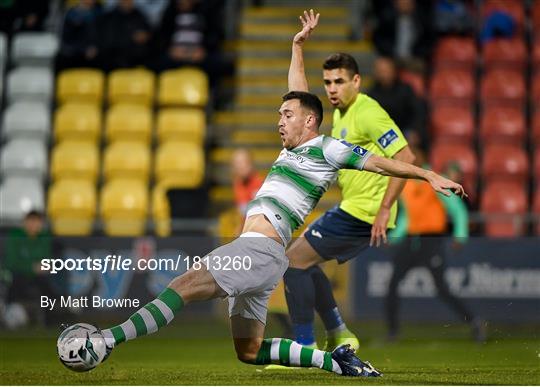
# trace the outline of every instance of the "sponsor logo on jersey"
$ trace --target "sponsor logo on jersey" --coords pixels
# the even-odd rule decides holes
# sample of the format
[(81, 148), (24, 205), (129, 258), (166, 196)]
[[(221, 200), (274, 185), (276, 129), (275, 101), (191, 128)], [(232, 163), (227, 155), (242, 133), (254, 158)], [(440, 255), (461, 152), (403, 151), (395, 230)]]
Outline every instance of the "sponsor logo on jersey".
[(311, 231), (311, 235), (313, 235), (313, 236), (318, 238), (321, 239), (323, 238), (322, 235), (319, 231), (312, 229)]
[(388, 146), (393, 142), (398, 139), (398, 136), (394, 129), (391, 129), (385, 133), (377, 140), (380, 145), (382, 148), (386, 148)]
[(347, 146), (356, 154), (361, 157), (363, 157), (367, 152), (367, 150), (357, 145), (352, 144), (342, 139), (340, 142)]
[(367, 151), (366, 149), (359, 146), (354, 146), (354, 148), (352, 150), (354, 153), (362, 157), (367, 153)]
[[(285, 156), (287, 159), (292, 159), (297, 160), (300, 164), (304, 163), (306, 159), (298, 154), (291, 152), (287, 152), (286, 151)], [(304, 153), (306, 152), (301, 152)]]
[(304, 154), (309, 152), (310, 148), (308, 147), (304, 148), (297, 154)]

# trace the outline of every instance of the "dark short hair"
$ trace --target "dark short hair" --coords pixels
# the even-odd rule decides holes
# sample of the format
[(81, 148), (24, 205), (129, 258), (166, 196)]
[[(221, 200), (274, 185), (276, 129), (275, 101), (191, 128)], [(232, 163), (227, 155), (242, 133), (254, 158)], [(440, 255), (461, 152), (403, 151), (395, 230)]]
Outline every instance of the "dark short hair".
[(344, 53), (335, 53), (326, 58), (323, 64), (323, 70), (343, 69), (347, 70), (351, 75), (352, 78), (355, 74), (359, 74), (359, 68), (357, 63), (355, 59), (351, 55)]
[(290, 91), (281, 98), (283, 102), (290, 100), (297, 99), (300, 101), (300, 106), (305, 109), (312, 111), (315, 116), (317, 129), (322, 122), (323, 118), (323, 109), (321, 100), (314, 94), (308, 92), (298, 91)]
[(44, 215), (43, 212), (40, 211), (35, 209), (31, 209), (25, 216), (25, 219), (33, 218), (37, 218), (44, 219)]

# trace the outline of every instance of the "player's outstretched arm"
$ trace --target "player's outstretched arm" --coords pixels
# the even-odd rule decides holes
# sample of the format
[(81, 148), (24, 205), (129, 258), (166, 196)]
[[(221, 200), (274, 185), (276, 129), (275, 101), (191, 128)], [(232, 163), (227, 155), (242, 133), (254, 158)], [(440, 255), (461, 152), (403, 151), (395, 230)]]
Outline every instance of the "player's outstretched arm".
[(446, 196), (450, 195), (449, 190), (462, 197), (466, 197), (467, 195), (461, 185), (439, 175), (432, 171), (423, 169), (407, 163), (396, 160), (386, 158), (375, 155), (371, 155), (365, 163), (363, 169), (369, 171), (384, 175), (405, 178), (411, 178), (425, 180), (429, 182), (435, 191), (442, 193)]
[(303, 50), (303, 45), (314, 29), (317, 26), (320, 14), (315, 14), (312, 8), (309, 12), (304, 11), (304, 15), (299, 16), (299, 18), (302, 23), (302, 30), (295, 35), (293, 39), (291, 61), (288, 76), (288, 87), (289, 91), (308, 91), (309, 89), (304, 67)]

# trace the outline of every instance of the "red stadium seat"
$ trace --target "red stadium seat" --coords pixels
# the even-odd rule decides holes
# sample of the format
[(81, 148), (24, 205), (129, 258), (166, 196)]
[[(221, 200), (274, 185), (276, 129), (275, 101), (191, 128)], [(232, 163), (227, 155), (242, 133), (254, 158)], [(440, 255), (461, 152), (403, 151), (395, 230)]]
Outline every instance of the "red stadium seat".
[(524, 185), (527, 181), (529, 172), (529, 163), (525, 150), (521, 147), (505, 144), (493, 144), (485, 147), (482, 158), (482, 175), (485, 183), (498, 182), (496, 181), (511, 182)]
[(540, 72), (537, 72), (533, 77), (532, 81), (531, 100), (532, 106), (534, 106), (536, 110), (540, 110)]
[(418, 97), (424, 98), (426, 93), (426, 83), (424, 77), (420, 74), (411, 71), (405, 70), (400, 70), (399, 77), (401, 81), (409, 85), (413, 90)]
[(501, 107), (499, 108), (489, 107), (483, 110), (480, 121), (480, 136), (482, 145), (486, 145), (490, 143), (502, 143), (518, 145), (522, 145), (525, 139), (526, 133), (526, 126), (525, 117), (522, 110), (510, 107)]
[(481, 16), (483, 20), (490, 14), (495, 11), (502, 11), (508, 13), (516, 22), (517, 27), (518, 31), (522, 32), (524, 28), (525, 19), (525, 15), (524, 2), (521, 0), (485, 0), (482, 5), (481, 12)]
[(475, 203), (476, 197), (477, 171), (478, 169), (476, 154), (471, 146), (467, 144), (441, 142), (434, 144), (431, 148), (430, 159), (430, 163), (434, 171), (441, 172), (447, 167), (450, 162), (457, 162), (460, 166), (463, 172), (464, 178), (463, 184), (469, 196), (470, 201)]
[(540, 34), (540, 2), (538, 1), (534, 1), (532, 5), (531, 16), (531, 20), (533, 28), (533, 31), (536, 37), (536, 40)]
[(532, 118), (532, 124), (531, 141), (538, 149), (540, 146), (540, 109), (537, 109), (533, 115)]
[(540, 186), (538, 183), (537, 185), (534, 194), (532, 208), (532, 212), (536, 219), (534, 223), (536, 225), (535, 229), (536, 233), (536, 235), (540, 236)]
[(512, 106), (522, 108), (524, 107), (526, 92), (526, 87), (523, 73), (518, 71), (498, 69), (495, 69), (488, 72), (481, 80), (481, 101), (484, 106)]
[[(535, 73), (536, 72), (537, 73), (540, 69), (540, 38), (536, 38), (536, 39), (533, 44), (531, 56), (532, 67)], [(538, 29), (540, 36), (540, 25)]]
[(475, 98), (475, 84), (474, 79), (471, 73), (463, 70), (453, 70), (447, 69), (436, 72), (432, 77), (430, 85), (430, 92), (431, 102), (436, 105), (449, 104), (454, 106), (458, 104), (462, 106), (470, 106), (473, 102)]
[(434, 68), (438, 70), (450, 68), (455, 69), (460, 69), (468, 71), (474, 70), (477, 60), (477, 49), (474, 39), (469, 37), (446, 37), (440, 39), (438, 42), (434, 52), (433, 61)]
[(463, 106), (443, 106), (434, 108), (431, 113), (431, 129), (435, 142), (449, 141), (450, 142), (457, 142), (471, 145), (474, 134), (474, 118), (471, 109)]
[(499, 38), (488, 41), (483, 47), (482, 56), (483, 67), (485, 71), (490, 69), (499, 68), (506, 68), (523, 70), (527, 64), (528, 52), (524, 41), (518, 38), (514, 39)]
[(540, 187), (540, 147), (537, 146), (534, 153), (533, 158), (533, 173), (535, 182), (537, 186), (537, 188)]
[(527, 195), (525, 190), (522, 185), (513, 183), (495, 182), (487, 186), (482, 193), (481, 200), (481, 210), (486, 218), (485, 231), (486, 235), (493, 237), (513, 237), (523, 235), (525, 228), (525, 223), (523, 217), (526, 213), (527, 209)]

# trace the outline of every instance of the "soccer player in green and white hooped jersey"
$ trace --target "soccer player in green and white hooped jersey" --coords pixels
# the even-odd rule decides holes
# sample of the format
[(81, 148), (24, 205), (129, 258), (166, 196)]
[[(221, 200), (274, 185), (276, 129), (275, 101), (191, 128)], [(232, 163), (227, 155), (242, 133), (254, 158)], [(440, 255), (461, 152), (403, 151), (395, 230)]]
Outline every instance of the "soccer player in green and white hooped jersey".
[[(435, 190), (448, 195), (448, 189), (464, 194), (462, 186), (430, 171), (401, 162), (382, 158), (360, 147), (319, 134), (319, 127), (322, 120), (322, 104), (316, 95), (305, 92), (290, 92), (283, 97), (278, 128), (284, 148), (272, 168), (271, 172), (249, 207), (242, 235), (231, 243), (220, 247), (208, 254), (209, 265), (202, 265), (198, 270), (194, 268), (175, 278), (157, 298), (139, 310), (123, 323), (103, 331), (109, 354), (116, 345), (156, 331), (170, 322), (186, 304), (221, 297), (228, 297), (232, 333), (235, 349), (239, 360), (251, 364), (279, 364), (287, 366), (316, 367), (344, 376), (381, 376), (369, 363), (359, 360), (350, 345), (343, 345), (330, 352), (309, 348), (287, 339), (274, 338), (264, 339), (267, 300), (288, 266), (285, 247), (290, 240), (293, 229), (301, 225), (335, 177), (339, 169), (361, 169), (381, 174), (427, 180)], [(236, 270), (220, 270), (220, 266), (213, 265), (214, 257), (249, 256), (252, 264)]]
[[(347, 329), (338, 309), (329, 280), (318, 265), (326, 260), (335, 259), (340, 263), (356, 257), (369, 245), (379, 245), (381, 240), (386, 242), (386, 229), (394, 227), (397, 208), (396, 201), (404, 185), (403, 179), (375, 175), (360, 171), (343, 170), (339, 174), (339, 182), (343, 198), (340, 205), (328, 211), (308, 227), (301, 238), (294, 241), (287, 251), (291, 266), (284, 276), (287, 302), (297, 342), (304, 345), (315, 347), (313, 323), (315, 308), (325, 325), (327, 340), (324, 349), (329, 350), (342, 343), (348, 343), (358, 349), (359, 343), (355, 335)], [(414, 156), (401, 132), (394, 122), (375, 100), (359, 92), (361, 81), (356, 61), (349, 54), (332, 54), (323, 65), (323, 76), (327, 97), (334, 108), (332, 136), (343, 139), (360, 146), (378, 155), (410, 163), (414, 162)], [(300, 17), (304, 28), (293, 39), (291, 60), (288, 78), (289, 90), (299, 90), (308, 91), (308, 85), (304, 70), (302, 46), (318, 23), (319, 15), (310, 10)]]

